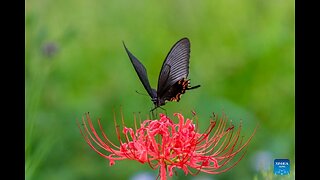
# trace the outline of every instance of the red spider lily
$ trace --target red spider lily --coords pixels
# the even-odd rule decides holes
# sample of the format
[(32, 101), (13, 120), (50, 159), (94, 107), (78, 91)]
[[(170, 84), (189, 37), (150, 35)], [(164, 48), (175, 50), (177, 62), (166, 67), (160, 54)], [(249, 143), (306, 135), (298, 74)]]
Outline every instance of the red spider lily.
[[(81, 133), (88, 145), (100, 155), (110, 161), (110, 166), (115, 164), (115, 160), (120, 160), (129, 159), (138, 161), (141, 163), (148, 163), (153, 170), (159, 168), (161, 180), (167, 179), (167, 170), (172, 177), (174, 168), (179, 168), (183, 170), (186, 175), (189, 173), (196, 176), (200, 171), (211, 174), (217, 174), (227, 171), (236, 165), (243, 157), (246, 151), (245, 148), (252, 138), (256, 130), (252, 134), (247, 141), (243, 142), (243, 138), (240, 138), (241, 124), (236, 132), (234, 126), (227, 127), (228, 121), (225, 115), (220, 118), (216, 117), (211, 121), (209, 126), (204, 133), (199, 133), (198, 128), (191, 119), (186, 119), (178, 112), (173, 115), (178, 117), (179, 122), (175, 123), (165, 115), (160, 114), (160, 120), (146, 120), (141, 123), (138, 129), (135, 118), (135, 130), (124, 126), (123, 118), (122, 116), (123, 129), (121, 133), (115, 119), (114, 120), (119, 145), (115, 145), (107, 136), (104, 132), (99, 119), (98, 122), (101, 132), (100, 136), (94, 127), (89, 114), (86, 114), (86, 118), (82, 119), (84, 127), (79, 126)], [(243, 149), (244, 151), (238, 159), (233, 162), (231, 162)], [(124, 136), (122, 139), (121, 134)]]

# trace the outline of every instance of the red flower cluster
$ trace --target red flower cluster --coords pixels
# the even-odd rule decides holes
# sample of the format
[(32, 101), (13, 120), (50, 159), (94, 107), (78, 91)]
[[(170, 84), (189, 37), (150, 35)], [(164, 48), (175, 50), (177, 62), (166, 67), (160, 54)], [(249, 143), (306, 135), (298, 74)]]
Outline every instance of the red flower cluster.
[(139, 128), (131, 129), (133, 128), (123, 127), (122, 133), (124, 137), (122, 141), (121, 134), (115, 119), (116, 131), (119, 145), (115, 145), (107, 136), (104, 132), (99, 119), (98, 122), (101, 132), (101, 136), (97, 133), (90, 118), (89, 114), (86, 114), (86, 118), (82, 119), (84, 125), (82, 129), (80, 125), (78, 125), (85, 140), (91, 148), (97, 152), (101, 156), (109, 160), (111, 165), (115, 164), (115, 160), (120, 160), (129, 159), (138, 161), (141, 163), (148, 163), (153, 170), (159, 168), (161, 180), (166, 180), (168, 171), (170, 177), (173, 175), (174, 168), (179, 168), (183, 170), (185, 174), (197, 175), (200, 171), (211, 174), (216, 174), (224, 172), (232, 168), (241, 160), (245, 153), (245, 150), (235, 162), (230, 161), (248, 145), (255, 132), (244, 142), (240, 136), (241, 124), (238, 130), (234, 133), (234, 126), (226, 127), (228, 122), (225, 114), (220, 118), (216, 117), (210, 121), (210, 125), (204, 133), (199, 133), (198, 128), (191, 119), (186, 119), (178, 112), (173, 115), (178, 117), (179, 122), (175, 123), (165, 115), (160, 114), (160, 120), (146, 120), (141, 123)]

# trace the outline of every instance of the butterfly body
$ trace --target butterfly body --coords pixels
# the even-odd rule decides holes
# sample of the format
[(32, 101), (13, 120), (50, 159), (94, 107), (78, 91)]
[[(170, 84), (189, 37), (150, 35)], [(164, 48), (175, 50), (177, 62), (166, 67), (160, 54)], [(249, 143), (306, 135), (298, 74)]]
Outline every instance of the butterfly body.
[(147, 72), (145, 68), (141, 62), (127, 49), (124, 43), (123, 44), (128, 55), (132, 63), (134, 68), (138, 75), (141, 82), (151, 98), (151, 100), (155, 106), (154, 110), (155, 109), (161, 106), (165, 105), (166, 102), (170, 101), (174, 101), (179, 102), (181, 95), (185, 93), (187, 89), (188, 90), (194, 89), (200, 87), (199, 85), (192, 87), (190, 85), (190, 81), (187, 77), (189, 73), (190, 44), (189, 38), (182, 38), (172, 47), (164, 61), (159, 75), (158, 84), (157, 90), (152, 88), (151, 87), (147, 76)]

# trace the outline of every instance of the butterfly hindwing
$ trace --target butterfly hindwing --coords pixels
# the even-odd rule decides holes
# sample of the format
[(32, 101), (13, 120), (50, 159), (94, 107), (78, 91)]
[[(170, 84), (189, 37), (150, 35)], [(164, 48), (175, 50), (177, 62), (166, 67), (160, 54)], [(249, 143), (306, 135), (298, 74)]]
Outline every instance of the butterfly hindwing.
[(167, 89), (163, 94), (160, 101), (174, 101), (179, 102), (181, 95), (185, 93), (186, 90), (190, 90), (188, 89), (189, 85), (189, 80), (182, 78), (184, 79), (182, 79), (178, 81)]

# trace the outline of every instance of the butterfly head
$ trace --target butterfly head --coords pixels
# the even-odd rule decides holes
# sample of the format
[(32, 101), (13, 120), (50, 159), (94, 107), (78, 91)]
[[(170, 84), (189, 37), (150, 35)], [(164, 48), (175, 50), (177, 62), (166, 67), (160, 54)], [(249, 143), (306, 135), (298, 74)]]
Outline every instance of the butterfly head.
[(161, 106), (165, 105), (165, 100), (157, 97), (154, 97), (151, 99), (156, 108)]

